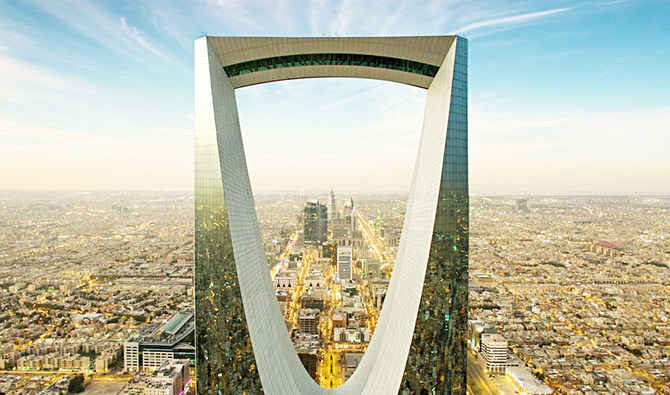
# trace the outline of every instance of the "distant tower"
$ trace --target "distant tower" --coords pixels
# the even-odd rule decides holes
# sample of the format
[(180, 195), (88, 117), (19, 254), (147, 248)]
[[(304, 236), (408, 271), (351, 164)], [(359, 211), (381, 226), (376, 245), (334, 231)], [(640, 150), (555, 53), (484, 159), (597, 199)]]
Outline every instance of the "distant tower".
[(304, 227), (303, 234), (305, 243), (312, 243), (325, 242), (327, 239), (328, 230), (327, 221), (327, 209), (325, 205), (317, 202), (307, 202), (304, 208)]
[(330, 207), (329, 211), (330, 211), (329, 216), (331, 221), (334, 220), (339, 219), (339, 213), (337, 209), (335, 195), (331, 185), (330, 198)]
[(517, 209), (521, 211), (528, 212), (530, 211), (528, 206), (528, 202), (527, 199), (518, 199), (516, 203), (516, 205)]
[(351, 200), (351, 209), (350, 230), (350, 236), (355, 238), (355, 234), (357, 229), (357, 213), (353, 198)]
[(319, 204), (320, 208), (318, 220), (319, 222), (318, 233), (320, 242), (326, 242), (328, 239), (328, 220), (327, 209), (326, 205)]

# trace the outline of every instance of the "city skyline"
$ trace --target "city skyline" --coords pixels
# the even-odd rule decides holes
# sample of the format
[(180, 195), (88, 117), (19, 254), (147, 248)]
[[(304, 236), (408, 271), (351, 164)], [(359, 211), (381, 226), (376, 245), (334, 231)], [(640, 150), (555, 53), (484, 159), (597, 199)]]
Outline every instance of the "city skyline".
[[(484, 394), (515, 394), (511, 378), (524, 377), (525, 385), (548, 386), (556, 392), (567, 391), (614, 393), (647, 393), (669, 391), (670, 368), (667, 243), (670, 227), (666, 220), (670, 197), (490, 197), (471, 199), (471, 248), (469, 282), (468, 386), (476, 386)], [(0, 241), (0, 267), (4, 280), (0, 285), (0, 364), (10, 371), (0, 375), (0, 391), (66, 388), (74, 372), (95, 376), (87, 382), (85, 389), (105, 394), (151, 386), (157, 366), (172, 354), (193, 360), (193, 347), (179, 347), (160, 355), (149, 351), (157, 334), (169, 341), (160, 347), (170, 347), (193, 326), (173, 335), (178, 317), (188, 317), (193, 310), (193, 197), (184, 192), (0, 193), (0, 223), (5, 237)], [(274, 195), (254, 199), (274, 287), (287, 323), (298, 329), (293, 339), (301, 360), (312, 377), (327, 387), (337, 387), (352, 376), (373, 333), (391, 273), (408, 202), (408, 196), (380, 194), (351, 195), (336, 193), (334, 206), (339, 214), (328, 220), (335, 244), (353, 246), (353, 282), (340, 286), (333, 281), (335, 250), (319, 259), (313, 246), (300, 242), (303, 207), (314, 198), (325, 202), (329, 196)], [(322, 309), (319, 329), (325, 344), (314, 340), (315, 323), (309, 314)], [(498, 356), (506, 343), (508, 360), (490, 358), (492, 347)], [(498, 372), (492, 377), (484, 372), (485, 365)]]
[[(0, 88), (5, 92), (0, 117), (0, 183), (3, 189), (132, 190), (192, 190), (192, 41), (204, 33), (212, 35), (368, 36), (463, 33), (469, 39), (471, 56), (470, 117), (471, 193), (476, 194), (669, 194), (666, 125), (670, 124), (669, 76), (663, 71), (670, 54), (663, 40), (670, 28), (663, 22), (669, 6), (659, 1), (631, 2), (622, 1), (542, 3), (532, 2), (480, 3), (436, 3), (422, 8), (411, 2), (283, 3), (264, 8), (260, 3), (201, 2), (194, 8), (181, 3), (79, 2), (0, 3)], [(238, 96), (253, 191), (328, 191), (332, 183), (336, 190), (407, 192), (418, 141), (424, 92), (392, 83), (346, 79), (293, 81), (241, 89)], [(315, 144), (323, 149), (305, 154), (304, 145)], [(298, 168), (305, 170), (287, 180), (282, 175)]]

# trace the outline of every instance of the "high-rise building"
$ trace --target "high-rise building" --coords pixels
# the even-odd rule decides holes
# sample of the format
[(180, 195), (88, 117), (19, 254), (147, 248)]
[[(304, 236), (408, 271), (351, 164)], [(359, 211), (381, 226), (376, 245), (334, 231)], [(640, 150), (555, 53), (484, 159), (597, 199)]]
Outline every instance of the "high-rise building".
[(331, 187), (330, 196), (329, 216), (329, 220), (331, 221), (339, 219), (339, 212), (337, 208), (336, 200), (334, 192)]
[(338, 281), (350, 281), (352, 278), (352, 271), (353, 249), (350, 247), (343, 247), (337, 246), (337, 265)]
[(357, 229), (357, 224), (358, 220), (356, 207), (353, 198), (351, 200), (351, 216), (348, 226), (349, 224), (349, 232), (348, 232), (350, 237), (355, 237)]
[(527, 199), (517, 199), (516, 204), (517, 209), (521, 211), (528, 212), (530, 211), (528, 205), (528, 203)]
[(345, 233), (346, 237), (351, 238), (355, 237), (355, 234), (357, 226), (357, 217), (355, 204), (353, 198), (349, 202), (344, 204), (343, 211), (343, 217), (344, 221)]
[(304, 229), (303, 234), (305, 243), (322, 243), (326, 241), (328, 237), (328, 224), (327, 209), (325, 205), (317, 202), (307, 202), (304, 208)]
[(461, 394), (466, 392), (469, 216), (467, 136), (467, 40), (457, 36), (432, 36), (428, 37), (286, 38), (250, 37), (203, 37), (195, 41), (195, 281), (197, 372), (197, 393), (277, 393), (310, 394), (323, 392), (300, 362), (286, 328), (269, 275), (245, 158), (235, 96), (236, 88), (287, 79), (322, 77), (351, 77), (380, 79), (427, 89), (425, 113), (402, 234), (384, 308), (366, 353), (351, 378), (332, 393), (420, 393)]

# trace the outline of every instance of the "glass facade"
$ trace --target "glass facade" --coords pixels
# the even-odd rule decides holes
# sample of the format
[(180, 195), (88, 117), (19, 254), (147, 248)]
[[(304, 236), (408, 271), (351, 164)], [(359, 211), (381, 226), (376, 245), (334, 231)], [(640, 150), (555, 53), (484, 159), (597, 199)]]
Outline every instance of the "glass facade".
[(307, 202), (304, 209), (304, 233), (303, 235), (305, 243), (321, 243), (326, 241), (328, 236), (328, 231), (327, 210), (326, 206), (317, 202)]
[(467, 352), (466, 346), (468, 293), (469, 207), (467, 153), (467, 41), (458, 36), (452, 85), (446, 143), (435, 223), (423, 291), (412, 341), (400, 393), (407, 394), (466, 394), (466, 382)]
[(255, 361), (246, 323), (236, 272), (223, 200), (213, 194), (208, 197), (196, 196), (196, 205), (195, 216), (196, 220), (195, 243), (196, 264), (195, 273), (196, 290), (197, 350), (197, 388), (199, 394), (261, 393), (260, 379), (255, 368)]
[(219, 77), (226, 78), (221, 70), (217, 76), (215, 68), (201, 67), (197, 65), (208, 66), (211, 59), (206, 48), (196, 48), (196, 84), (195, 103), (196, 107), (195, 144), (195, 283), (196, 346), (197, 392), (201, 394), (256, 394), (262, 392), (244, 312), (235, 261), (221, 173), (219, 138), (215, 118), (225, 116), (232, 109), (221, 106), (214, 106), (214, 102), (232, 94), (232, 88), (225, 92)]
[(336, 66), (359, 66), (389, 69), (434, 77), (439, 69), (437, 66), (419, 62), (389, 57), (370, 55), (342, 53), (314, 53), (312, 54), (305, 54), (281, 56), (254, 60), (231, 65), (224, 67), (226, 74), (231, 77), (259, 71), (281, 68), (303, 66), (317, 66), (321, 65)]

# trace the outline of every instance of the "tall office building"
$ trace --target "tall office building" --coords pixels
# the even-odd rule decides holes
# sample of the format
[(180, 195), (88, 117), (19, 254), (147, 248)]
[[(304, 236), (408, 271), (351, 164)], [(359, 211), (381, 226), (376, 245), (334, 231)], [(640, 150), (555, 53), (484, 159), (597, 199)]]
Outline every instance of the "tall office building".
[(516, 206), (518, 210), (526, 212), (529, 212), (528, 202), (527, 199), (518, 199), (516, 202)]
[(330, 196), (329, 216), (329, 220), (331, 221), (339, 219), (339, 213), (337, 209), (336, 200), (334, 192), (331, 187)]
[[(468, 235), (469, 211), (467, 155), (467, 40), (456, 36), (421, 37), (295, 38), (241, 37), (203, 37), (195, 41), (195, 256), (197, 393), (282, 393), (303, 394), (336, 393), (420, 393), (465, 394), (467, 357)], [(334, 391), (320, 388), (304, 368), (287, 333), (269, 274), (247, 169), (235, 97), (236, 88), (275, 81), (316, 77), (353, 77), (385, 80), (427, 89), (425, 114), (402, 233), (384, 307), (367, 350), (350, 379)]]
[(321, 243), (326, 241), (328, 236), (328, 223), (327, 210), (326, 206), (317, 202), (307, 202), (304, 208), (304, 230), (303, 234), (305, 243)]
[(337, 246), (337, 259), (338, 281), (348, 281), (352, 279), (352, 271), (353, 249), (350, 247), (345, 247)]
[(351, 200), (351, 215), (350, 220), (348, 225), (349, 227), (349, 232), (350, 237), (355, 237), (357, 229), (358, 218), (357, 215), (357, 211), (353, 198)]
[(352, 238), (356, 236), (357, 224), (358, 219), (357, 216), (357, 210), (353, 198), (348, 202), (344, 204), (343, 211), (343, 217), (344, 221), (345, 233), (347, 237)]

